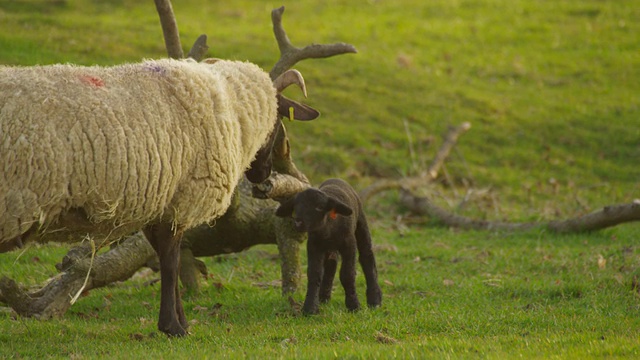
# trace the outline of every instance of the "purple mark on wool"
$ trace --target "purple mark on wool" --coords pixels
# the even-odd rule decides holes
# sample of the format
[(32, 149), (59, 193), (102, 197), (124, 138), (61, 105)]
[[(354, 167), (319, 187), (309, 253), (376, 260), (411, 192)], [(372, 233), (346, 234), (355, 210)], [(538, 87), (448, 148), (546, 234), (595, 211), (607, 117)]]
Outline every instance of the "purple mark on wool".
[(166, 73), (166, 69), (156, 64), (145, 64), (144, 68), (147, 70), (151, 71), (151, 72), (164, 75)]

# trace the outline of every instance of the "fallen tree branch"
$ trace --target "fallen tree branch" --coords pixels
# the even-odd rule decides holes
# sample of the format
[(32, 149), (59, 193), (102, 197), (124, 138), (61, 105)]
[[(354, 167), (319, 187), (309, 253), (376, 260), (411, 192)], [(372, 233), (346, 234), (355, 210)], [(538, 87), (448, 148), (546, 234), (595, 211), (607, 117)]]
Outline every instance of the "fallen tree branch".
[(420, 174), (419, 176), (399, 179), (380, 179), (361, 191), (360, 196), (363, 202), (365, 202), (377, 193), (388, 190), (402, 188), (408, 189), (426, 185), (436, 179), (441, 168), (458, 140), (459, 136), (469, 130), (471, 126), (470, 122), (465, 122), (458, 126), (450, 128), (444, 138), (444, 141), (426, 172)]
[(434, 218), (446, 226), (468, 230), (498, 230), (515, 231), (528, 230), (534, 228), (545, 228), (556, 233), (572, 233), (594, 231), (632, 221), (640, 221), (640, 199), (628, 204), (607, 206), (593, 213), (566, 220), (558, 220), (547, 222), (528, 222), (524, 223), (481, 220), (471, 218), (455, 214), (435, 205), (426, 197), (420, 197), (413, 195), (410, 191), (402, 189), (400, 199), (401, 203), (414, 213), (418, 215), (424, 215)]
[(48, 281), (41, 289), (30, 292), (24, 289), (14, 281), (5, 276), (0, 279), (0, 292), (2, 300), (15, 310), (19, 315), (44, 319), (63, 316), (71, 305), (71, 297), (81, 289), (86, 279), (85, 291), (129, 278), (152, 257), (156, 255), (144, 236), (140, 233), (135, 236), (130, 237), (120, 245), (96, 257), (90, 267), (90, 257), (77, 257), (73, 260), (67, 259), (67, 270)]

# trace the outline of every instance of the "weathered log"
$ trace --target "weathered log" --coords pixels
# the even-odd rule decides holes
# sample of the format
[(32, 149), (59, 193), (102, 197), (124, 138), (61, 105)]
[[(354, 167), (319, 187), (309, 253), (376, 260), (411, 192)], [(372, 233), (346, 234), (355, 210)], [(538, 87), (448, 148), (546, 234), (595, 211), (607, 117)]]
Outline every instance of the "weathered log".
[(450, 128), (444, 137), (443, 143), (440, 147), (433, 160), (426, 171), (414, 177), (410, 177), (399, 179), (380, 179), (361, 191), (359, 194), (363, 202), (365, 202), (378, 193), (388, 190), (402, 188), (412, 188), (424, 186), (436, 179), (440, 170), (460, 136), (471, 128), (471, 125), (468, 121), (458, 126)]
[(30, 292), (7, 277), (0, 278), (0, 298), (22, 316), (30, 316), (45, 319), (62, 316), (72, 304), (71, 298), (80, 291), (101, 287), (117, 281), (128, 279), (155, 254), (145, 237), (140, 233), (128, 238), (123, 243), (96, 257), (92, 260), (91, 256), (74, 256), (66, 259), (66, 270), (47, 282), (41, 289)]
[(410, 191), (402, 189), (400, 199), (401, 203), (417, 215), (424, 215), (434, 218), (445, 226), (468, 230), (498, 230), (515, 231), (528, 230), (534, 228), (543, 228), (556, 233), (574, 233), (594, 231), (628, 222), (640, 221), (640, 200), (636, 200), (629, 204), (611, 205), (592, 213), (565, 220), (557, 220), (546, 222), (512, 222), (480, 220), (458, 215), (448, 211), (436, 205), (427, 198), (413, 195)]

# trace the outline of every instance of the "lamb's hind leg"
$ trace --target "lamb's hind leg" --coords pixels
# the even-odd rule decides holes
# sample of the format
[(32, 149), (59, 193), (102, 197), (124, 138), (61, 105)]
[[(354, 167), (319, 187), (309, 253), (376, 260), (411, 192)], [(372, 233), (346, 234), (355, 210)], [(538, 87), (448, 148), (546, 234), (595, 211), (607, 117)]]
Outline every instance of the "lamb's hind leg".
[[(356, 268), (356, 251), (355, 247), (350, 246), (346, 246), (340, 250), (340, 253), (342, 260), (340, 271), (340, 280), (345, 292), (345, 304), (348, 310), (352, 311), (356, 311), (360, 309), (360, 304), (358, 300), (355, 286)], [(345, 244), (352, 244), (354, 243), (346, 240)]]
[(180, 244), (182, 236), (182, 232), (173, 232), (172, 227), (170, 223), (161, 223), (147, 227), (144, 231), (145, 235), (159, 257), (161, 277), (161, 294), (160, 311), (158, 325), (159, 330), (171, 336), (183, 336), (188, 334), (186, 330), (188, 326), (182, 304), (178, 286), (178, 282), (180, 251)]
[(382, 293), (378, 281), (377, 268), (374, 254), (372, 248), (372, 242), (366, 219), (362, 214), (358, 220), (356, 231), (356, 239), (359, 256), (359, 261), (362, 267), (365, 276), (367, 288), (366, 292), (367, 300), (368, 307), (376, 307), (381, 305), (382, 301)]

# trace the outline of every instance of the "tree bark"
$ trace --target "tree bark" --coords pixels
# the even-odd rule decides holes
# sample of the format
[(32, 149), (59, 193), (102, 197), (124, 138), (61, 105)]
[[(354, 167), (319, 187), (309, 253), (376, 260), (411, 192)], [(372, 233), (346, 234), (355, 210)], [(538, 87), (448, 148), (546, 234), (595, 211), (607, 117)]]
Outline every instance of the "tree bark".
[(479, 220), (455, 214), (435, 205), (426, 197), (417, 197), (407, 190), (402, 190), (400, 200), (402, 204), (417, 215), (425, 215), (436, 219), (445, 226), (468, 230), (495, 230), (518, 231), (527, 230), (535, 228), (544, 228), (555, 233), (576, 233), (600, 230), (609, 227), (632, 221), (640, 221), (640, 201), (637, 200), (629, 204), (611, 205), (592, 213), (565, 220), (558, 220), (546, 222), (510, 222)]
[[(47, 282), (42, 288), (34, 291), (29, 291), (7, 277), (0, 278), (0, 300), (7, 303), (20, 315), (45, 319), (63, 316), (71, 305), (72, 296), (81, 291), (87, 291), (94, 288), (102, 287), (113, 282), (125, 280), (130, 277), (152, 257), (156, 255), (144, 236), (138, 233), (102, 255), (96, 256), (92, 261), (90, 256), (73, 256), (66, 259), (66, 270)], [(87, 248), (83, 246), (83, 251)]]

